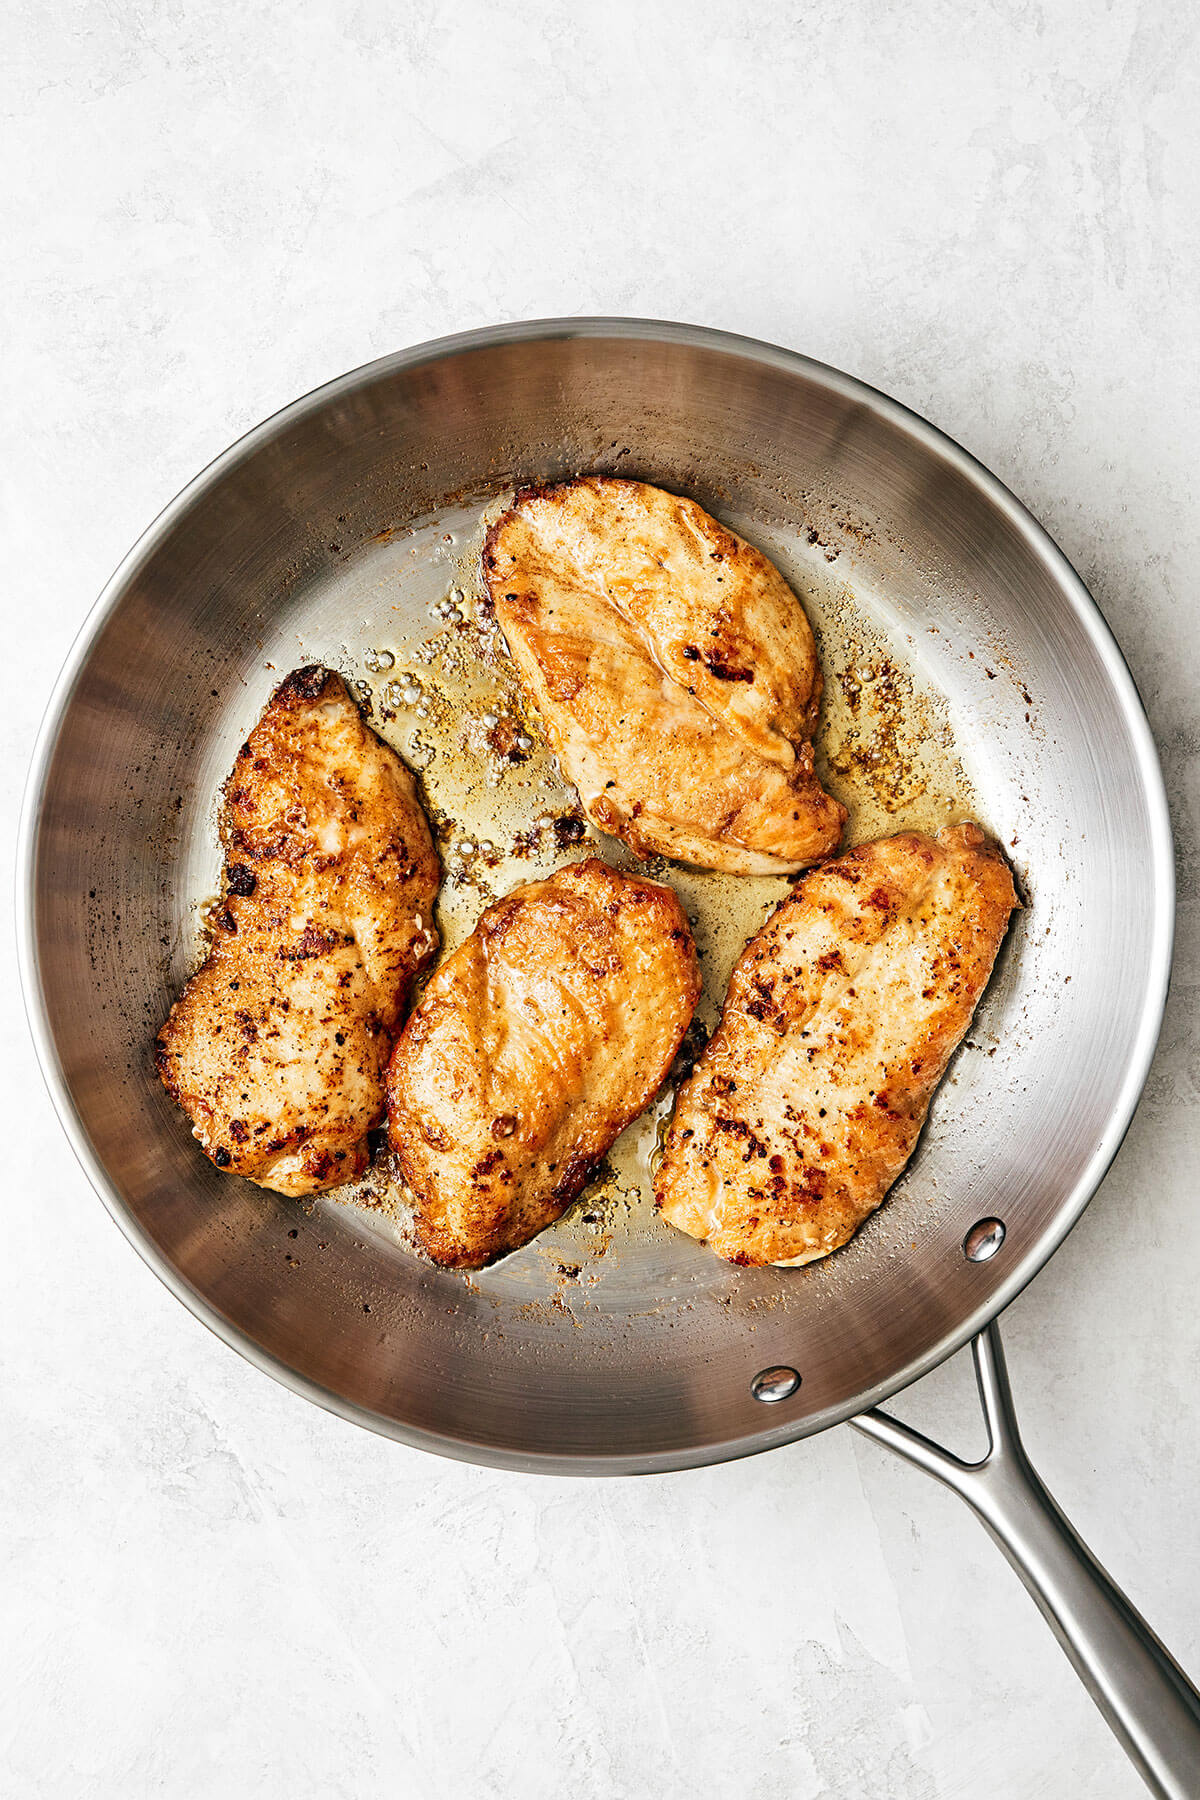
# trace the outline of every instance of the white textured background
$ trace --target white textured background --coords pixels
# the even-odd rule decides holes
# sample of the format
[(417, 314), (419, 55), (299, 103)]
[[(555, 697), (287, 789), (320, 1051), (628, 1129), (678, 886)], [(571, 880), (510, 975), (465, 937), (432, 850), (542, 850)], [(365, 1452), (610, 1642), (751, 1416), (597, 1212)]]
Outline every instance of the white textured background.
[[(1196, 844), (1198, 756), (1200, 65), (1195, 8), (1169, 0), (894, 0), (732, 4), (330, 0), (326, 5), (109, 0), (62, 5), (9, 3), (4, 76), (4, 641), (11, 681), (0, 716), (5, 820), (14, 820), (31, 737), (59, 661), (107, 573), (171, 493), (247, 426), (316, 383), (377, 354), (456, 328), (525, 316), (606, 310), (718, 324), (792, 345), (877, 382), (961, 439), (1033, 505), (1090, 583), (1132, 662), (1164, 754), (1178, 834), (1183, 901), (1173, 1003), (1145, 1101), (1113, 1172), (1070, 1241), (1008, 1317), (1010, 1356), (1030, 1448), (1075, 1521), (1183, 1660), (1200, 1666), (1200, 1396)], [(1014, 1577), (959, 1503), (846, 1430), (751, 1463), (622, 1485), (524, 1478), (457, 1467), (384, 1443), (320, 1413), (245, 1366), (169, 1298), (121, 1239), (70, 1158), (31, 1062), (4, 938), (2, 1061), (7, 1169), (0, 1275), (0, 1767), (6, 1796), (537, 1799), (714, 1796), (760, 1800), (1131, 1799), (1142, 1791)], [(906, 1406), (933, 1429), (968, 1431), (968, 1372), (948, 1369)]]

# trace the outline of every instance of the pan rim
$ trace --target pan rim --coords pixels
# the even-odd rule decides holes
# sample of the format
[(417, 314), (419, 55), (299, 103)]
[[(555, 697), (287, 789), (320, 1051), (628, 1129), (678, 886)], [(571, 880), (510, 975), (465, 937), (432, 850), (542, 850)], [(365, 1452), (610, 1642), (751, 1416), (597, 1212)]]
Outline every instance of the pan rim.
[[(662, 1473), (700, 1467), (765, 1452), (843, 1422), (911, 1385), (962, 1347), (1019, 1294), (1057, 1250), (1099, 1188), (1125, 1138), (1144, 1088), (1162, 1025), (1173, 954), (1175, 881), (1172, 831), (1162, 772), (1142, 698), (1116, 638), (1083, 580), (1055, 541), (1018, 497), (956, 440), (881, 390), (816, 359), (758, 339), (710, 327), (649, 319), (597, 315), (540, 319), (488, 326), (439, 337), (367, 362), (309, 391), (255, 425), (209, 463), (169, 501), (121, 560), (83, 621), (49, 697), (30, 760), (18, 830), (15, 885), (18, 961), (25, 1011), (43, 1079), (73, 1152), (107, 1211), (145, 1263), (202, 1324), (264, 1374), (335, 1415), (407, 1445), (458, 1460), (514, 1471), (585, 1476)], [(983, 492), (1044, 565), (1096, 648), (1130, 733), (1149, 821), (1155, 898), (1150, 928), (1150, 969), (1136, 1032), (1132, 1035), (1117, 1103), (1087, 1163), (1042, 1234), (992, 1295), (933, 1346), (869, 1389), (818, 1414), (710, 1445), (633, 1455), (522, 1451), (474, 1437), (429, 1432), (371, 1411), (299, 1373), (257, 1343), (186, 1280), (136, 1221), (91, 1143), (67, 1082), (46, 1013), (36, 927), (37, 850), (47, 778), (65, 716), (94, 644), (132, 579), (195, 501), (276, 435), (371, 381), (474, 351), (536, 341), (575, 338), (620, 338), (701, 348), (807, 378), (868, 407)]]

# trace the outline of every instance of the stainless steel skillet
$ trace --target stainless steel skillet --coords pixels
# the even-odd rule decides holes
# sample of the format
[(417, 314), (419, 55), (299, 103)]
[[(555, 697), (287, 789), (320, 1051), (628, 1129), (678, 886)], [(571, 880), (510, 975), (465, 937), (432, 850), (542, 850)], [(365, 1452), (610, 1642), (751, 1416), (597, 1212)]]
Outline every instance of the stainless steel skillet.
[[(1200, 1792), (1200, 1702), (1174, 1664), (1084, 1551), (1026, 1464), (1014, 1426), (994, 1318), (1058, 1246), (1103, 1177), (1137, 1103), (1159, 1027), (1170, 961), (1173, 859), (1160, 773), (1140, 703), (1119, 651), (1080, 581), (1040, 527), (996, 480), (931, 426), (855, 380), (780, 349), (695, 328), (620, 320), (565, 320), (475, 332), (389, 357), (330, 384), (248, 434), (169, 506), (112, 578), (64, 670), (33, 761), (22, 834), (23, 964), (29, 1015), (51, 1091), (83, 1165), (129, 1239), (195, 1314), (263, 1369), (341, 1415), (427, 1449), (500, 1466), (595, 1474), (683, 1468), (766, 1449), (847, 1419), (963, 1492), (1013, 1561), (1151, 1787), (1173, 1797)], [(1028, 901), (904, 1183), (849, 1248), (810, 1271), (736, 1271), (632, 1209), (594, 1240), (574, 1221), (470, 1283), (414, 1260), (372, 1216), (324, 1201), (311, 1213), (211, 1170), (156, 1081), (147, 1046), (196, 949), (195, 901), (217, 882), (211, 800), (247, 727), (282, 670), (315, 656), (353, 672), (370, 646), (418, 643), (442, 613), (482, 504), (506, 484), (583, 469), (619, 470), (687, 491), (774, 555), (796, 583), (869, 622), (944, 700), (985, 819), (1009, 847)], [(872, 1409), (972, 1338), (993, 1447), (984, 1465), (968, 1467)]]

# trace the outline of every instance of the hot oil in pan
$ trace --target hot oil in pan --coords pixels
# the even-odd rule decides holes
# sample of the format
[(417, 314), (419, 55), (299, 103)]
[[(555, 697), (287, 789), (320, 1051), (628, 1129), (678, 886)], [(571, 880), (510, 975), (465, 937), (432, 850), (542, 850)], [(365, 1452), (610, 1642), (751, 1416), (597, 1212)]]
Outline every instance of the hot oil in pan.
[[(676, 1075), (716, 1024), (733, 962), (791, 885), (788, 877), (737, 877), (710, 873), (657, 858), (641, 863), (623, 845), (590, 827), (547, 745), (538, 717), (527, 705), (479, 580), (479, 554), (486, 525), (506, 504), (501, 496), (467, 530), (437, 535), (436, 596), (414, 627), (384, 629), (360, 656), (355, 679), (371, 723), (418, 773), (444, 867), (437, 914), (444, 954), (460, 945), (494, 899), (587, 853), (673, 886), (690, 917), (703, 973), (703, 993)], [(913, 667), (911, 646), (900, 632), (886, 632), (857, 598), (850, 584), (832, 577), (821, 555), (785, 554), (777, 540), (767, 547), (799, 592), (817, 637), (826, 684), (816, 760), (823, 784), (849, 808), (846, 845), (904, 829), (937, 830), (964, 817), (979, 817), (978, 802), (958, 751), (946, 703)], [(470, 1279), (518, 1298), (523, 1288), (544, 1292), (547, 1258), (567, 1283), (601, 1281), (605, 1257), (633, 1238), (675, 1236), (653, 1210), (651, 1175), (672, 1099), (670, 1087), (616, 1142), (599, 1177), (561, 1220), (527, 1247)], [(331, 1197), (367, 1211), (374, 1229), (413, 1249), (410, 1208), (380, 1154), (368, 1178)], [(412, 618), (412, 608), (387, 608), (392, 617)]]

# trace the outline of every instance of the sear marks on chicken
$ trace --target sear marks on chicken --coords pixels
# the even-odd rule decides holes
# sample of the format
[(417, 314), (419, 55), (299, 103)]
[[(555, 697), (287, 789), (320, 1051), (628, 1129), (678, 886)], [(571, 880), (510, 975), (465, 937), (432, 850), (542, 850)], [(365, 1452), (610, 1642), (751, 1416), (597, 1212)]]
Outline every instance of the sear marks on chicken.
[(836, 849), (846, 810), (822, 790), (814, 772), (812, 743), (823, 685), (812, 630), (798, 599), (769, 560), (689, 500), (634, 481), (589, 476), (555, 486), (524, 490), (490, 530), (483, 549), (483, 575), (514, 661), (543, 718), (554, 751), (593, 823), (645, 857), (656, 853), (711, 869), (746, 874), (793, 873)]
[(587, 1183), (618, 1134), (644, 1109), (668, 1073), (699, 996), (701, 978), (687, 918), (671, 889), (623, 874), (591, 858), (512, 892), (485, 912), (472, 936), (438, 968), (397, 1042), (388, 1077), (389, 1130), (400, 1171), (415, 1197), (417, 1233), (432, 1258), (443, 1265), (476, 1268), (524, 1244), (563, 1213)]
[(212, 952), (176, 1002), (156, 1041), (156, 1062), (166, 1088), (192, 1118), (199, 1143), (215, 1165), (289, 1196), (317, 1192), (361, 1174), (368, 1162), (367, 1134), (383, 1117), (385, 1069), (414, 978), (437, 944), (432, 915), (440, 869), (412, 776), (399, 758), (366, 727), (340, 676), (314, 665), (292, 673), (278, 688), (242, 750), (224, 790), (221, 832), (226, 861), (223, 896), (212, 912)]
[(866, 844), (808, 874), (747, 946), (732, 975), (718, 1028), (680, 1093), (656, 1181), (656, 1201), (667, 1220), (733, 1263), (795, 1265), (821, 1258), (845, 1243), (883, 1199), (911, 1156), (937, 1086), (984, 990), (1017, 899), (1007, 863), (977, 825), (968, 823), (944, 830), (936, 840), (914, 832)]

